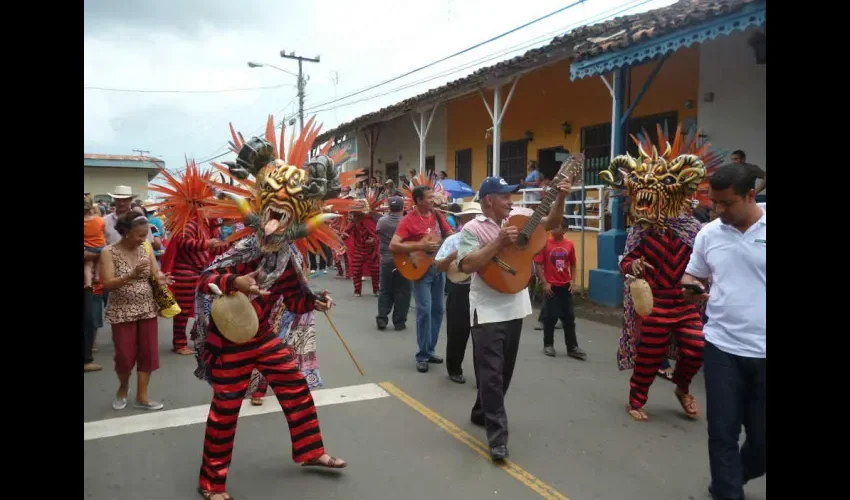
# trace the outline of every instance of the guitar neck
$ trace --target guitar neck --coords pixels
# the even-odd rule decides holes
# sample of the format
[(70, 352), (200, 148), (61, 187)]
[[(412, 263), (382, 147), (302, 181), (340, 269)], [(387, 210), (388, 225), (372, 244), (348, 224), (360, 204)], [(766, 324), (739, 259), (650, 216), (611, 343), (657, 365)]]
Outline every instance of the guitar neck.
[(528, 237), (534, 232), (541, 221), (549, 212), (552, 203), (557, 196), (559, 191), (557, 185), (566, 177), (569, 165), (564, 164), (547, 188), (544, 196), (532, 215), (526, 223), (521, 231), (521, 233)]

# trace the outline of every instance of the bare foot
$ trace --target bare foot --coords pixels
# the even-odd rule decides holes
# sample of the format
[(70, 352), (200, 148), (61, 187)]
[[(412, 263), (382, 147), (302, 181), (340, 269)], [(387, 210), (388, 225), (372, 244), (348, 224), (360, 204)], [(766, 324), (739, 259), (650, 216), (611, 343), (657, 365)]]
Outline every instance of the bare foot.
[(302, 466), (316, 466), (320, 467), (338, 469), (344, 468), (348, 465), (344, 460), (333, 457), (327, 454), (322, 455), (322, 456), (312, 460), (302, 463)]

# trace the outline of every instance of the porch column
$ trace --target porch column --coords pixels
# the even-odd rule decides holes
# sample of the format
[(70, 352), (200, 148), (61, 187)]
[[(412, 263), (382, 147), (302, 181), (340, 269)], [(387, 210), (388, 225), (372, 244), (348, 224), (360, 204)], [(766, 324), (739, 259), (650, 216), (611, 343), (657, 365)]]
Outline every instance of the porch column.
[(434, 104), (426, 124), (426, 119), (425, 115), (427, 111), (426, 109), (420, 109), (418, 112), (420, 116), (420, 123), (417, 125), (413, 112), (411, 115), (411, 119), (419, 140), (419, 174), (422, 175), (425, 173), (426, 153), (426, 142), (428, 133), (436, 111), (440, 103), (438, 102)]
[[(612, 202), (611, 215), (611, 229), (598, 235), (597, 269), (590, 270), (590, 297), (592, 301), (617, 308), (623, 304), (623, 278), (620, 272), (618, 257), (623, 253), (626, 239), (625, 220), (620, 198), (614, 198)], [(627, 67), (619, 67), (613, 71), (613, 85), (609, 84), (604, 76), (600, 76), (611, 92), (613, 104), (612, 111), (611, 159), (624, 153), (628, 119), (660, 71), (667, 56), (662, 56), (629, 107), (625, 112), (623, 108), (626, 91), (626, 77)]]
[(493, 124), (493, 152), (492, 156), (493, 164), (493, 176), (500, 176), (500, 149), (501, 137), (500, 128), (502, 120), (512, 98), (517, 83), (520, 76), (518, 74), (513, 80), (506, 100), (503, 107), (501, 103), (501, 82), (494, 87), (494, 103), (492, 109), (482, 91), (479, 88), (479, 93), (490, 116)]

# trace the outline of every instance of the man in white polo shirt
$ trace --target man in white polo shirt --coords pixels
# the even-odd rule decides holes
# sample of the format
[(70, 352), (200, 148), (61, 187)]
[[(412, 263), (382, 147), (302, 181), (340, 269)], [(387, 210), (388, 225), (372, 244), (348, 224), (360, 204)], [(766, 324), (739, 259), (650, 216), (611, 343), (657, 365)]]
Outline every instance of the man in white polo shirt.
[[(495, 461), (504, 460), (507, 455), (508, 425), (504, 402), (504, 398), (511, 380), (519, 346), (523, 318), (532, 312), (529, 294), (525, 289), (515, 293), (502, 293), (488, 286), (476, 272), (493, 259), (501, 249), (517, 243), (520, 228), (504, 225), (509, 216), (516, 214), (530, 216), (534, 211), (524, 208), (512, 209), (511, 195), (518, 190), (519, 185), (509, 185), (500, 177), (488, 177), (482, 182), (478, 194), (483, 214), (464, 225), (459, 237), (457, 253), (459, 271), (472, 275), (469, 294), (471, 329), (473, 341), (475, 372), (478, 388), (478, 396), (471, 413), (472, 423), (485, 426), (491, 457)], [(554, 201), (545, 191), (542, 206), (553, 201), (549, 213), (539, 223), (548, 231), (560, 224), (564, 213), (564, 202), (571, 188), (570, 180), (562, 180), (557, 187), (558, 191)]]
[[(730, 164), (719, 168), (709, 179), (711, 200), (718, 217), (701, 229), (697, 236), (686, 272), (681, 281), (686, 297), (696, 301), (708, 300), (706, 312), (708, 320), (705, 326), (704, 371), (707, 401), (708, 441), (711, 476), (710, 492), (715, 499), (731, 500), (744, 498), (743, 485), (750, 480), (765, 475), (766, 468), (766, 208), (755, 202), (755, 174), (744, 165)], [(746, 432), (746, 440), (739, 450), (738, 443), (742, 424)], [(710, 295), (705, 293), (704, 280), (711, 281)], [(697, 286), (703, 293), (695, 293), (683, 287)]]

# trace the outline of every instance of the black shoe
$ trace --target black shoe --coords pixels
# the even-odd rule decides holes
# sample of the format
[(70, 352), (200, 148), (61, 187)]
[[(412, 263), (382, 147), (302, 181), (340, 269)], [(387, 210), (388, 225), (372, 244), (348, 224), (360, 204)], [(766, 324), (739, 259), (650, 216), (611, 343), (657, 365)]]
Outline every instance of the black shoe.
[(402, 324), (395, 324), (394, 327), (396, 331), (400, 331), (406, 329), (406, 326), (403, 322)]
[(429, 372), (428, 371), (429, 367), (427, 362), (423, 361), (419, 361), (416, 365), (417, 370), (421, 373)]
[(508, 451), (506, 446), (502, 445), (500, 446), (490, 447), (490, 454), (493, 461), (503, 461), (508, 455)]
[(577, 347), (572, 349), (568, 349), (567, 355), (575, 359), (582, 360), (582, 361), (586, 360), (587, 356), (586, 352)]
[(454, 382), (460, 384), (465, 384), (466, 382), (465, 376), (462, 374), (452, 374), (448, 377)]
[(546, 356), (555, 357), (556, 353), (553, 346), (544, 346), (544, 347), (543, 351)]
[(444, 362), (443, 358), (442, 358), (438, 356), (432, 356), (428, 359), (428, 363), (437, 364), (441, 364)]
[(377, 328), (382, 331), (386, 329), (387, 327), (387, 322), (378, 321), (377, 324)]

